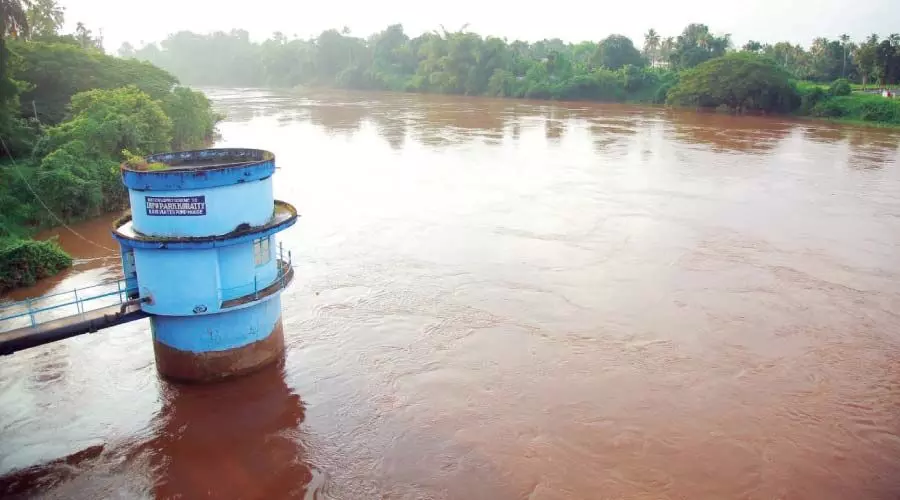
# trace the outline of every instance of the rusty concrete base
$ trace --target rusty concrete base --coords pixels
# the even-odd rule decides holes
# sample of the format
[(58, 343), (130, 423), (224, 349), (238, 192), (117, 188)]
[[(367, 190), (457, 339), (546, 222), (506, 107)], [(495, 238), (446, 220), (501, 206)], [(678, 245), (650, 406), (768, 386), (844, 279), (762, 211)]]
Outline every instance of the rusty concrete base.
[(154, 340), (154, 348), (157, 368), (160, 374), (169, 379), (182, 382), (212, 382), (250, 373), (282, 359), (284, 351), (284, 340), (282, 322), (280, 317), (271, 334), (264, 339), (239, 348), (223, 351), (213, 351), (205, 353), (197, 353), (178, 350)]

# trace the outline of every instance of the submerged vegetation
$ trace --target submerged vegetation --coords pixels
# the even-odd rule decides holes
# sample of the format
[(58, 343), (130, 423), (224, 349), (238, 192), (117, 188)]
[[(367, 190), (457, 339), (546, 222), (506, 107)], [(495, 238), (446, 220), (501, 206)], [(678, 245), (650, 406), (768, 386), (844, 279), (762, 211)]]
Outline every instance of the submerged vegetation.
[(71, 257), (61, 250), (55, 241), (39, 241), (24, 239), (8, 239), (0, 239), (0, 292), (20, 286), (32, 285), (39, 279), (53, 275), (70, 266), (72, 262)]
[(70, 265), (71, 259), (54, 243), (28, 240), (33, 231), (62, 222), (69, 223), (126, 207), (128, 196), (120, 180), (120, 165), (129, 155), (141, 157), (156, 152), (204, 147), (211, 140), (218, 117), (203, 94), (179, 85), (176, 77), (150, 63), (108, 56), (82, 24), (73, 35), (59, 35), (63, 11), (51, 0), (43, 0), (40, 10), (25, 9), (26, 16), (18, 20), (13, 31), (7, 21), (0, 32), (2, 63), (0, 67), (0, 139), (0, 291), (31, 283)]

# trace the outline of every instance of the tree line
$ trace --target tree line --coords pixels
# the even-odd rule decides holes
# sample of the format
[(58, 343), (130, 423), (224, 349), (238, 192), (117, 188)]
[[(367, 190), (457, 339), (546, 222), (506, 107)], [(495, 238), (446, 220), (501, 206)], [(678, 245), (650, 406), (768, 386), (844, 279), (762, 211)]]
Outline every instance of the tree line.
[[(477, 35), (463, 28), (453, 32), (442, 29), (411, 38), (398, 23), (368, 37), (352, 36), (348, 30), (328, 30), (311, 39), (289, 38), (279, 31), (261, 43), (252, 42), (245, 30), (200, 34), (184, 31), (173, 34), (158, 44), (152, 43), (138, 48), (126, 43), (118, 50), (121, 57), (144, 59), (172, 72), (184, 81), (200, 85), (293, 87), (298, 86), (325, 86), (346, 88), (449, 93), (453, 94), (576, 99), (602, 94), (611, 99), (623, 99), (630, 96), (647, 101), (659, 96), (653, 91), (672, 81), (671, 73), (693, 68), (706, 61), (735, 51), (764, 55), (794, 79), (826, 83), (842, 77), (854, 82), (890, 85), (900, 82), (900, 35), (872, 36), (855, 43), (845, 34), (836, 39), (816, 38), (808, 49), (786, 42), (768, 44), (752, 41), (737, 50), (727, 34), (716, 35), (704, 24), (689, 24), (679, 35), (664, 38), (654, 30), (648, 30), (640, 47), (626, 36), (613, 34), (597, 42), (568, 43), (556, 38), (531, 43)], [(584, 81), (589, 76), (598, 83)]]
[(840, 35), (837, 39), (815, 38), (808, 50), (800, 46), (784, 42), (773, 44), (764, 44), (751, 40), (741, 48), (745, 51), (766, 55), (790, 73), (794, 78), (819, 82), (829, 82), (840, 78), (844, 78), (864, 85), (871, 83), (881, 86), (897, 84), (900, 80), (900, 34), (894, 33), (882, 38), (877, 34), (873, 34), (861, 41), (854, 43), (847, 34)]

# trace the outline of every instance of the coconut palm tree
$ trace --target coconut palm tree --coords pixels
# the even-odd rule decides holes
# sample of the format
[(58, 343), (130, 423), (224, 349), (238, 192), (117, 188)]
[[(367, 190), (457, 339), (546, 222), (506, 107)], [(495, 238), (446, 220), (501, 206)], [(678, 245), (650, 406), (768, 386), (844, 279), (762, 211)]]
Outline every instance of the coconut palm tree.
[[(8, 61), (8, 52), (6, 46), (6, 39), (7, 35), (14, 37), (27, 37), (29, 33), (29, 29), (26, 12), (30, 4), (30, 0), (0, 0), (0, 87), (6, 92), (7, 81), (6, 76)], [(4, 98), (0, 103), (3, 104)]]
[(763, 50), (763, 46), (761, 42), (753, 40), (749, 40), (741, 49), (746, 52), (758, 53)]
[(853, 55), (855, 64), (857, 64), (859, 73), (862, 78), (863, 90), (867, 89), (868, 80), (873, 73), (877, 54), (877, 49), (879, 42), (879, 36), (876, 34), (872, 34), (862, 43), (856, 47)]
[(660, 36), (656, 30), (651, 28), (645, 35), (644, 54), (650, 58), (651, 62), (651, 66), (654, 66), (658, 57), (658, 53), (661, 39)]
[(662, 60), (667, 64), (669, 64), (672, 53), (675, 50), (676, 44), (674, 37), (668, 37), (662, 41), (660, 45), (660, 55)]
[(92, 31), (86, 28), (86, 27), (82, 22), (78, 22), (76, 26), (76, 38), (83, 49), (87, 48), (92, 45)]
[(26, 11), (29, 28), (29, 36), (35, 38), (56, 35), (63, 25), (65, 8), (59, 5), (58, 0), (30, 0), (31, 5)]
[(839, 38), (842, 44), (843, 50), (843, 59), (842, 74), (842, 78), (846, 76), (847, 49), (847, 45), (850, 39), (849, 35), (845, 34), (841, 34)]
[(0, 40), (5, 40), (7, 35), (15, 37), (21, 36), (27, 37), (29, 33), (29, 28), (26, 13), (31, 4), (31, 0), (0, 0)]

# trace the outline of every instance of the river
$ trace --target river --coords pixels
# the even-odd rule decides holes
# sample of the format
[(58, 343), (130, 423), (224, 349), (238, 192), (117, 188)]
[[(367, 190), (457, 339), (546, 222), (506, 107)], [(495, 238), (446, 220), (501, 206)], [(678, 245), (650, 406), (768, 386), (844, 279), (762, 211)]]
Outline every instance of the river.
[[(896, 499), (900, 491), (900, 132), (808, 121), (716, 115), (629, 106), (363, 93), (295, 93), (242, 89), (209, 89), (216, 106), (227, 114), (218, 145), (269, 149), (277, 156), (276, 196), (296, 205), (302, 217), (281, 239), (294, 255), (296, 278), (282, 300), (287, 353), (283, 364), (236, 382), (202, 387), (173, 385), (157, 378), (146, 319), (0, 359), (0, 493), (41, 498), (590, 499)], [(74, 227), (92, 245), (66, 231), (52, 231), (79, 261), (72, 270), (8, 297), (19, 299), (88, 284), (119, 274), (117, 259), (106, 259), (112, 215)]]

